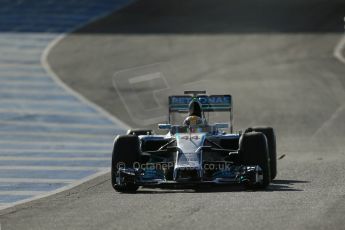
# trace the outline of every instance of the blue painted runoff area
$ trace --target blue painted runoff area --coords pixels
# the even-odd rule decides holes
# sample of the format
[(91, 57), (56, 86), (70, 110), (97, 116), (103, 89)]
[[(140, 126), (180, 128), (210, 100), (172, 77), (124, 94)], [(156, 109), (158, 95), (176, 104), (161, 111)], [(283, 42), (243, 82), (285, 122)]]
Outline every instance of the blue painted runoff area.
[(71, 0), (23, 0), (19, 1), (7, 0), (0, 0), (0, 156), (0, 209), (4, 208), (21, 201), (34, 198), (75, 183), (109, 168), (110, 164), (112, 145), (114, 137), (124, 131), (122, 127), (111, 119), (93, 107), (75, 97), (54, 81), (41, 64), (41, 57), (46, 47), (59, 36), (89, 22), (102, 15), (112, 12), (129, 4), (130, 0), (85, 0), (81, 1)]

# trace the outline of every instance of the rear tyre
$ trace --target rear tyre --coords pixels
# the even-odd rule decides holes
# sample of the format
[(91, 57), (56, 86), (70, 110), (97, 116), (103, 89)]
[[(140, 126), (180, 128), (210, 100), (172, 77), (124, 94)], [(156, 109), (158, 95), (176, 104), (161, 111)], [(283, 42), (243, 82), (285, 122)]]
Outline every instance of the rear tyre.
[(248, 188), (266, 188), (269, 184), (271, 180), (270, 171), (269, 156), (268, 152), (267, 139), (263, 133), (255, 132), (251, 132), (247, 133), (243, 133), (240, 139), (239, 146), (240, 162), (244, 165), (259, 165), (263, 172), (263, 184), (257, 185), (248, 184)]
[(116, 177), (118, 173), (118, 168), (121, 164), (121, 166), (129, 167), (133, 167), (135, 162), (139, 162), (140, 158), (140, 142), (138, 137), (133, 135), (120, 135), (115, 139), (113, 151), (112, 156), (111, 175), (111, 179), (112, 185), (115, 190), (119, 192), (134, 192), (140, 187), (133, 183), (129, 183), (118, 185), (116, 182)]
[(254, 127), (246, 130), (246, 132), (253, 132), (251, 131), (259, 132), (263, 133), (266, 137), (268, 145), (269, 154), (270, 160), (271, 180), (272, 180), (276, 177), (277, 173), (277, 162), (276, 143), (276, 139), (274, 131), (274, 129), (270, 127)]

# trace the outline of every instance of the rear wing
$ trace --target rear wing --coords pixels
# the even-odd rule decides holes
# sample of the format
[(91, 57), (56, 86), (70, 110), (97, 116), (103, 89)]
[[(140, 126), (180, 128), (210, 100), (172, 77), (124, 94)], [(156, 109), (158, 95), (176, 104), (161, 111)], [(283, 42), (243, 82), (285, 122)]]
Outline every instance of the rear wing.
[(227, 111), (231, 112), (232, 108), (232, 99), (231, 95), (198, 95), (194, 97), (193, 96), (185, 95), (176, 95), (174, 96), (169, 96), (169, 112), (188, 112), (189, 110), (189, 104), (192, 100), (193, 98), (197, 98), (197, 100), (201, 103), (202, 109), (204, 112), (208, 112)]

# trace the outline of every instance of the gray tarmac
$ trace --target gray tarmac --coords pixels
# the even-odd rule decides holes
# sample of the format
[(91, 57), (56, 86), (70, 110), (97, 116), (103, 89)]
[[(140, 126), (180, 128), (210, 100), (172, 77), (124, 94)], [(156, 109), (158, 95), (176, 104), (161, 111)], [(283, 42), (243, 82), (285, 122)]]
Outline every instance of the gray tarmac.
[(85, 27), (66, 37), (55, 46), (47, 59), (51, 66), (64, 82), (132, 127), (153, 127), (155, 122), (164, 122), (167, 110), (167, 95), (180, 94), (186, 89), (204, 89), (211, 93), (230, 93), (234, 96), (235, 129), (239, 130), (254, 125), (266, 125), (276, 128), (278, 148), (278, 157), (285, 155), (278, 163), (278, 175), (266, 191), (244, 191), (239, 187), (223, 188), (206, 188), (200, 191), (184, 190), (141, 189), (135, 194), (118, 194), (111, 188), (109, 175), (105, 175), (71, 190), (8, 210), (0, 214), (3, 229), (232, 229), (345, 229), (345, 151), (344, 147), (345, 119), (345, 64), (334, 57), (334, 51), (342, 38), (344, 30), (345, 2), (339, 1), (232, 1), (218, 0), (170, 1), (147, 0), (134, 3), (125, 9)]

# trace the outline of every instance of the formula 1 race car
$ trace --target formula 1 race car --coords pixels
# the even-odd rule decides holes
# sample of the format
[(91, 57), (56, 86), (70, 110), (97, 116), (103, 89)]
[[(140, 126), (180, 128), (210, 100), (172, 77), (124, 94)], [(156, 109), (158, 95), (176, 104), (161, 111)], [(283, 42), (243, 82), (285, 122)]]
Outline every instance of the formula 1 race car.
[[(169, 96), (169, 124), (158, 124), (159, 129), (168, 131), (167, 135), (155, 135), (152, 130), (129, 130), (127, 134), (115, 137), (112, 159), (111, 178), (112, 185), (115, 190), (121, 192), (135, 192), (140, 186), (147, 187), (161, 187), (197, 186), (201, 184), (242, 184), (251, 189), (267, 187), (277, 174), (276, 145), (274, 130), (269, 127), (254, 127), (238, 133), (233, 133), (233, 111), (231, 95), (206, 95), (206, 91), (185, 91), (185, 95)], [(210, 115), (215, 112), (229, 115), (229, 123), (211, 123)], [(186, 118), (177, 124), (178, 118)], [(224, 132), (228, 129), (229, 133)]]

